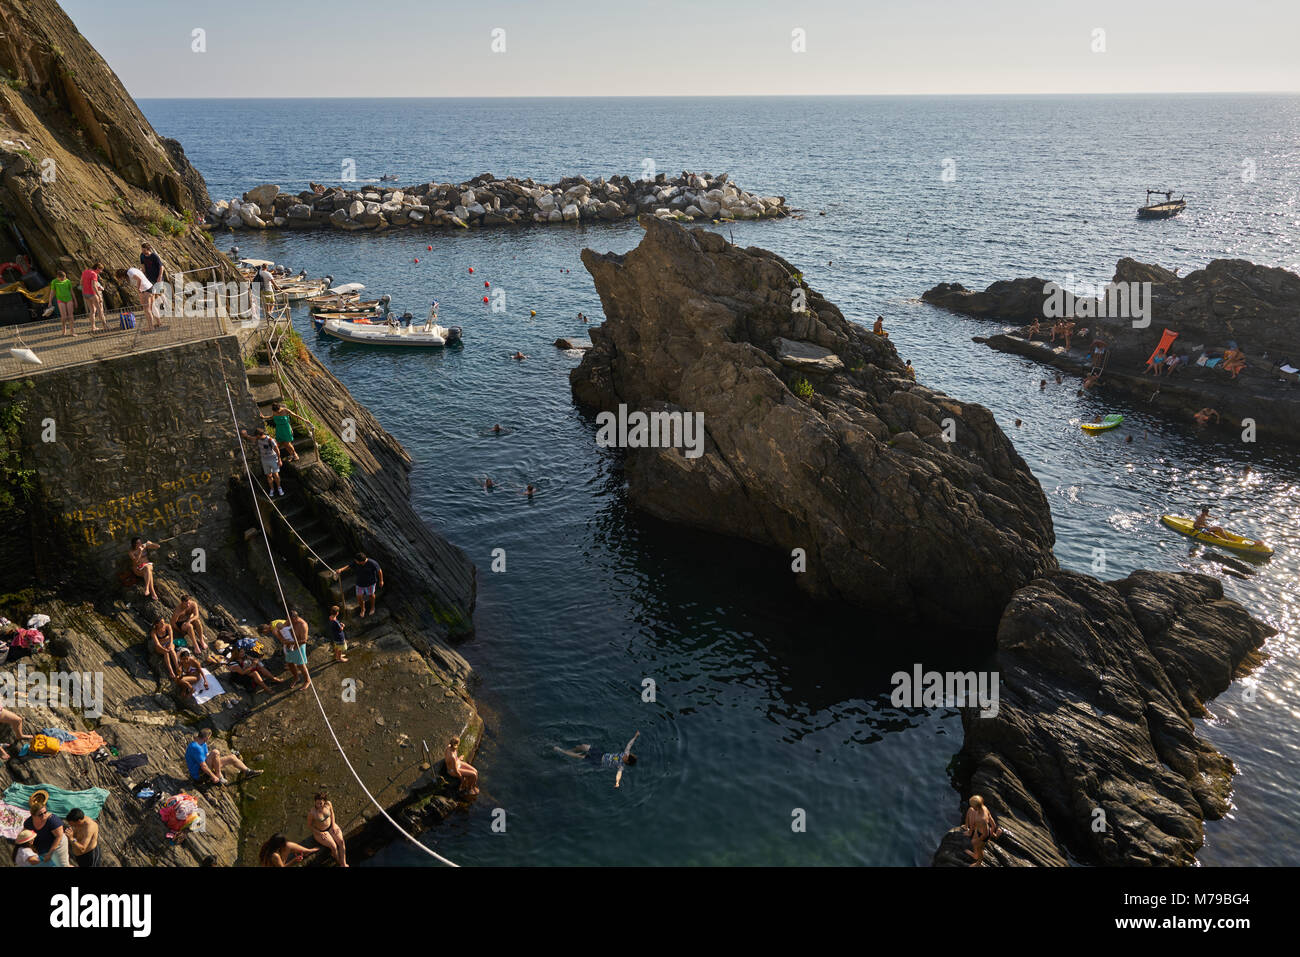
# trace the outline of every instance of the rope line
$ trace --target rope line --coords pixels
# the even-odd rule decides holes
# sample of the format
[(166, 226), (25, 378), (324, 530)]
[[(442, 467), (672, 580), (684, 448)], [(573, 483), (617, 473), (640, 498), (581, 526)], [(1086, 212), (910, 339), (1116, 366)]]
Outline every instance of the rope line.
[[(361, 779), (340, 742), (324, 709), (313, 682), (309, 685), (325, 725), (340, 755), (359, 786), (373, 805), (388, 822), (409, 841), (430, 856), (451, 867), (459, 866), (426, 846), (402, 827), (377, 800)], [(274, 555), (264, 521), (254, 493), (253, 500), (269, 561), (286, 616), (286, 621), (291, 621), (292, 615), (279, 577)], [(244, 447), (233, 402), (233, 393), (227, 381), (226, 387), (232, 422), (239, 445), (245, 473), (252, 488), (258, 488), (252, 475)]]

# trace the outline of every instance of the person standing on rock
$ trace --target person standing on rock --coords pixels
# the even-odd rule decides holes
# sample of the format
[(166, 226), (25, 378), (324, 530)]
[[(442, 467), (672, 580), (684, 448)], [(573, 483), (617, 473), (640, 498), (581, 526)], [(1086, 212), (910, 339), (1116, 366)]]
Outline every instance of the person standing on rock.
[(972, 847), (965, 852), (974, 859), (970, 866), (977, 866), (983, 863), (983, 853), (985, 845), (990, 839), (998, 837), (1002, 832), (991, 813), (985, 805), (980, 795), (972, 795), (963, 827), (971, 836)]
[(358, 618), (364, 618), (368, 614), (374, 615), (377, 588), (384, 586), (382, 569), (376, 561), (367, 557), (364, 552), (356, 552), (352, 565), (334, 569), (336, 576), (341, 576), (350, 568), (354, 571), (356, 593), (358, 604)]
[(104, 308), (103, 289), (99, 276), (104, 268), (102, 262), (96, 261), (92, 266), (83, 271), (81, 278), (82, 293), (90, 323), (90, 332), (107, 331), (107, 325)]
[(306, 420), (291, 411), (279, 401), (272, 405), (272, 415), (265, 420), (272, 423), (282, 460), (293, 462), (298, 461), (299, 455), (294, 446), (294, 433), (291, 417), (296, 418), (305, 424)]
[[(290, 610), (290, 625), (294, 639), (297, 643), (296, 663), (300, 666), (303, 680), (302, 688), (310, 687), (312, 683), (308, 669), (307, 659), (309, 639), (309, 627), (307, 622), (297, 610)], [(292, 685), (290, 690), (294, 690)]]
[(345, 627), (339, 619), (341, 608), (336, 605), (330, 607), (328, 626), (334, 662), (345, 662), (349, 660), (346, 655), (347, 645)]

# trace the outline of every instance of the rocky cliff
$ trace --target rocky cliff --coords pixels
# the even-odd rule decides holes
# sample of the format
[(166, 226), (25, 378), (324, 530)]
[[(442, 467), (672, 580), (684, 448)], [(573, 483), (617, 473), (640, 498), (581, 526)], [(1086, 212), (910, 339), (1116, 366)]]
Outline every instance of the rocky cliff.
[(646, 234), (639, 246), (624, 256), (582, 252), (608, 317), (570, 380), (575, 401), (594, 411), (645, 410), (703, 416), (704, 454), (688, 458), (680, 448), (627, 447), (626, 471), (630, 501), (659, 518), (740, 537), (790, 553), (801, 548), (808, 562), (796, 580), (812, 595), (841, 598), (933, 625), (991, 631), (1014, 589), (1055, 568), (1050, 511), (1040, 486), (986, 408), (947, 396), (910, 379), (891, 342), (852, 322), (803, 281), (795, 267), (769, 251), (731, 246), (719, 234), (643, 216)]
[[(959, 760), (958, 786), (964, 798), (980, 793), (1007, 833), (987, 847), (986, 860), (996, 865), (1064, 865), (1072, 861), (1104, 865), (1191, 864), (1203, 840), (1203, 820), (1221, 818), (1227, 811), (1233, 763), (1198, 736), (1192, 719), (1205, 714), (1203, 703), (1227, 688), (1233, 677), (1259, 661), (1254, 652), (1273, 631), (1224, 595), (1219, 581), (1205, 576), (1142, 571), (1110, 584), (1075, 573), (1058, 572), (1016, 591), (999, 626), (994, 670), (1001, 676), (998, 714), (986, 718), (964, 708), (965, 744)], [(969, 838), (957, 827), (944, 838), (934, 860), (937, 865), (969, 865)]]
[[(48, 280), (60, 268), (74, 278), (96, 258), (112, 269), (136, 264), (142, 239), (152, 242), (170, 271), (213, 267), (217, 273), (202, 278), (237, 279), (226, 260), (217, 253), (205, 233), (190, 224), (201, 221), (209, 203), (201, 175), (188, 163), (179, 144), (158, 136), (110, 69), (54, 0), (0, 0), (0, 208), (8, 225), (0, 239), (0, 255), (7, 261), (26, 254)], [(108, 288), (114, 306), (122, 291)]]

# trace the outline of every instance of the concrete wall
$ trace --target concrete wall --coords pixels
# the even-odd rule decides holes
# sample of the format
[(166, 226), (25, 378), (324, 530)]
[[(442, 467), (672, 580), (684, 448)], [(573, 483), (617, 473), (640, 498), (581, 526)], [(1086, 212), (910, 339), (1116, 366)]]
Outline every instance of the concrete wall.
[(26, 391), (25, 444), (38, 477), (32, 526), (39, 555), (35, 562), (38, 581), (60, 580), (62, 567), (84, 566), (110, 579), (119, 570), (132, 538), (137, 535), (158, 542), (169, 538), (159, 556), (191, 564), (193, 547), (213, 552), (234, 535), (228, 498), (230, 479), (242, 470), (238, 438), (232, 426), (224, 383), (230, 382), (243, 428), (255, 421), (236, 337), (226, 336), (33, 375), (34, 388)]

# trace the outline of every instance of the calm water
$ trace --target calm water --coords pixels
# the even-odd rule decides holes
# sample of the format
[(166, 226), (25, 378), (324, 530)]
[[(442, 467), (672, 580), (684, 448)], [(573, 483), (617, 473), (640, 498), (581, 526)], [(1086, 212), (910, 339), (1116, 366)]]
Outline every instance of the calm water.
[[(1104, 283), (1123, 255), (1187, 270), (1226, 255), (1300, 268), (1300, 97), (1138, 97), (401, 101), (146, 101), (141, 106), (161, 133), (179, 138), (219, 199), (265, 182), (337, 181), (350, 158), (362, 180), (396, 172), (404, 183), (495, 176), (639, 175), (648, 157), (659, 171), (728, 171), (747, 190), (784, 195), (808, 215), (799, 221), (735, 224), (726, 235), (780, 252), (853, 319), (886, 315), (893, 340), (927, 383), (991, 407), (1041, 481), (1052, 504), (1062, 565), (1087, 572), (1102, 548), (1109, 578), (1140, 568), (1187, 569), (1222, 575), (1228, 592), (1281, 629), (1249, 704), (1239, 683), (1214, 702), (1203, 733), (1239, 764), (1232, 818), (1210, 825), (1203, 864), (1300, 864), (1297, 722), (1300, 458), (1276, 448), (1211, 439), (1134, 407), (1075, 397), (1075, 383), (1037, 388), (1045, 370), (969, 342), (992, 327), (940, 313), (915, 300), (942, 279), (974, 286), (1021, 274)], [(554, 337), (585, 334), (575, 315), (602, 316), (580, 249), (626, 251), (640, 240), (635, 224), (425, 234), (236, 236), (241, 251), (392, 294), (394, 306), (420, 314), (436, 296), (445, 321), (465, 326), (466, 347), (446, 354), (398, 355), (314, 339), (304, 314), (298, 323), (320, 357), (415, 456), (414, 503), (427, 520), (467, 550), (481, 570), (477, 638), (462, 648), (482, 679), (476, 693), (490, 728), (477, 760), (485, 791), (476, 806), (425, 838), (461, 864), (925, 864), (958, 808), (945, 768), (962, 739), (956, 714), (890, 708), (888, 674), (919, 660), (928, 668), (979, 667), (978, 654), (898, 632), (887, 618), (801, 602), (780, 558), (629, 515), (615, 457), (595, 447), (592, 427), (572, 409), (566, 375), (578, 360), (551, 347)], [(1157, 524), (1158, 514), (1203, 502), (1231, 524), (1270, 540), (1279, 551), (1270, 563), (1237, 578)], [(615, 792), (610, 774), (553, 753), (553, 744), (619, 749), (639, 729), (641, 762)], [(1169, 223), (1137, 223), (1133, 214), (1148, 184), (1186, 189), (1190, 211)], [(1121, 435), (1084, 436), (1078, 420), (1115, 409), (1129, 417)], [(507, 313), (493, 315), (481, 301), (484, 280), (506, 293)], [(379, 858), (386, 863), (424, 862), (397, 846)], [(489, 572), (492, 549), (506, 549), (507, 571)], [(506, 833), (490, 831), (492, 809), (506, 809)], [(792, 812), (807, 812), (807, 833), (791, 833)], [(645, 678), (655, 681), (656, 701), (641, 701)], [(519, 491), (530, 481), (540, 490), (531, 503)], [(485, 493), (485, 475), (504, 486)]]

